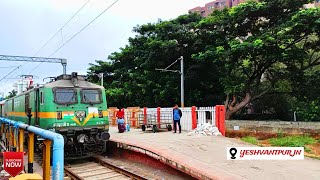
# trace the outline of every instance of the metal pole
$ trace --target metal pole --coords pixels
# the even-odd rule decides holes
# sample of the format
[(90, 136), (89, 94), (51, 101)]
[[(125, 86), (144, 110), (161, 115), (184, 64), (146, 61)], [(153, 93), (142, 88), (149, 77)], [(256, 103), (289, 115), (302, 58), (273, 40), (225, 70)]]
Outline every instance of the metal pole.
[(101, 86), (103, 86), (103, 77), (104, 73), (100, 73), (101, 79)]
[[(158, 70), (166, 72), (179, 72), (181, 76), (181, 107), (184, 107), (184, 65), (183, 56), (179, 56), (181, 57), (179, 58), (174, 62), (164, 69), (157, 69), (157, 68), (154, 70)], [(178, 62), (179, 59), (180, 61), (180, 65), (181, 69), (180, 71), (176, 70), (168, 70), (169, 66), (170, 67), (177, 62)]]
[(66, 75), (66, 71), (67, 61), (66, 59), (61, 59), (61, 63), (63, 67), (63, 75)]
[(62, 64), (63, 68), (63, 74), (66, 75), (66, 64)]
[(180, 57), (181, 67), (181, 73), (180, 71), (181, 75), (181, 106), (183, 109), (184, 105), (184, 67), (183, 56)]

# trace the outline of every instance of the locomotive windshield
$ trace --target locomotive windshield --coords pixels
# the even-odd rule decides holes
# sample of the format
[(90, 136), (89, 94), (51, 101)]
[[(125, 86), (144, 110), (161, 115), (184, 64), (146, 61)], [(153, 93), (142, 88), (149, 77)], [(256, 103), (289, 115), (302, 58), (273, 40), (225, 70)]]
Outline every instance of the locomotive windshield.
[(66, 88), (58, 88), (60, 89), (55, 89), (54, 94), (55, 92), (55, 102), (58, 104), (71, 104), (76, 103), (76, 93), (74, 89)]
[(82, 92), (82, 102), (85, 103), (95, 104), (96, 103), (101, 103), (101, 92), (99, 90), (95, 89), (83, 89)]

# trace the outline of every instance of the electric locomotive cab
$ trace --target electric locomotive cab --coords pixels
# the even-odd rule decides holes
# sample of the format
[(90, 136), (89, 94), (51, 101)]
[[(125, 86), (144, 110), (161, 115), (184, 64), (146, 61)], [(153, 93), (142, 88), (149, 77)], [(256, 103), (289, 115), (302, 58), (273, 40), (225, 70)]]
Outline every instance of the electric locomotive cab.
[[(57, 77), (53, 82), (49, 83), (44, 86), (45, 99), (52, 102), (50, 107), (43, 107), (48, 111), (56, 113), (56, 118), (52, 119), (48, 125), (50, 127), (55, 131), (63, 135), (65, 141), (66, 147), (65, 149), (71, 148), (70, 151), (77, 150), (71, 154), (83, 154), (85, 150), (92, 151), (97, 145), (105, 143), (110, 137), (108, 132), (109, 128), (107, 106), (104, 88), (95, 84), (86, 81), (84, 77), (76, 74), (78, 73), (73, 73), (70, 75), (62, 75)], [(48, 94), (52, 94), (51, 98)], [(45, 89), (50, 89), (50, 91)]]

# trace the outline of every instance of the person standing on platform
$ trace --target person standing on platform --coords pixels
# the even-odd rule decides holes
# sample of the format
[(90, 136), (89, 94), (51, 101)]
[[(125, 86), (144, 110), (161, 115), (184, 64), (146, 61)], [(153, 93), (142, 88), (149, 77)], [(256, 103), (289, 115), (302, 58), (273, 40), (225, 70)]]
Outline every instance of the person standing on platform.
[(124, 110), (123, 108), (119, 108), (119, 110), (116, 115), (117, 119), (117, 121), (119, 133), (123, 133), (125, 131), (124, 118)]
[(180, 120), (182, 116), (182, 111), (179, 109), (177, 104), (176, 103), (173, 109), (173, 113), (174, 127), (174, 133), (176, 133), (177, 129), (176, 124), (178, 124), (179, 128), (179, 133), (181, 133), (181, 129)]

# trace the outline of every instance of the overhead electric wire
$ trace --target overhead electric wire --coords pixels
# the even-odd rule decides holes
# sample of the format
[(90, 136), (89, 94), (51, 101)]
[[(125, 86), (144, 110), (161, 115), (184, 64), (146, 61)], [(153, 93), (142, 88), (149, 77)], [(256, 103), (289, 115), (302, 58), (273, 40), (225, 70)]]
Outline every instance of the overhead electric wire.
[(21, 65), (15, 68), (15, 69), (10, 72), (5, 76), (1, 79), (0, 80), (1, 81), (11, 74), (17, 69), (21, 67)]
[(89, 2), (91, 0), (87, 0), (85, 4), (69, 19), (60, 29), (61, 30), (59, 30), (45, 43), (33, 56), (35, 56), (49, 43), (53, 38), (57, 36), (59, 32), (61, 32), (64, 27), (80, 12)]
[[(104, 10), (97, 16), (91, 21), (86, 25), (79, 31), (70, 38), (58, 48), (51, 54), (48, 57), (48, 58), (55, 54), (56, 53), (68, 43), (79, 34), (85, 29), (89, 26), (97, 19), (102, 15), (109, 9), (119, 1), (120, 0), (116, 0)], [(32, 72), (42, 64), (40, 62), (38, 65), (29, 72), (29, 74)]]
[[(46, 47), (53, 38), (57, 36), (59, 32), (62, 32), (62, 30), (76, 15), (88, 4), (90, 0), (87, 0), (78, 10), (63, 26), (48, 40), (46, 42), (33, 56), (34, 57), (45, 47)], [(18, 68), (17, 68), (13, 71), (8, 74), (3, 78), (0, 81), (2, 80), (9, 75), (15, 71), (15, 70), (28, 63), (29, 62), (26, 62), (18, 66)], [(38, 65), (39, 66), (41, 63)]]

